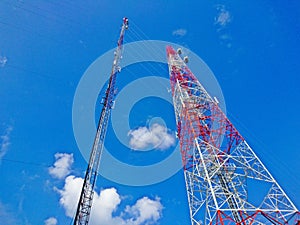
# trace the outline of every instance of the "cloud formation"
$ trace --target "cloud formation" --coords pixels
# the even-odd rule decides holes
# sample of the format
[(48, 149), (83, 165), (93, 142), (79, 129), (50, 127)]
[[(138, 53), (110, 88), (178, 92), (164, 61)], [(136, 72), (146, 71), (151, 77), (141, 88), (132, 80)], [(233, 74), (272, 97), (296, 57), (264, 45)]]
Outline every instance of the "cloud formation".
[(56, 218), (52, 217), (48, 218), (48, 219), (44, 221), (44, 225), (57, 225), (57, 221), (58, 222)]
[(147, 197), (143, 197), (137, 201), (135, 205), (126, 207), (125, 212), (129, 214), (130, 215), (134, 215), (134, 217), (129, 219), (127, 223), (137, 225), (142, 224), (146, 221), (150, 222), (151, 221), (158, 221), (161, 217), (162, 206), (158, 197), (154, 200), (152, 200)]
[(7, 58), (4, 56), (0, 56), (0, 67), (4, 67), (5, 66), (7, 62)]
[(228, 24), (230, 24), (232, 20), (232, 16), (230, 12), (226, 9), (225, 5), (221, 5), (221, 4), (216, 6), (217, 12), (218, 12), (216, 17), (214, 23), (217, 29), (217, 32), (219, 36), (220, 43), (228, 48), (231, 48), (232, 46), (232, 37), (228, 32)]
[(83, 179), (79, 177), (76, 177), (72, 175), (67, 177), (66, 177), (64, 186), (62, 190), (56, 189), (61, 196), (59, 201), (60, 205), (62, 205), (65, 210), (66, 215), (70, 217), (73, 217), (74, 214), (78, 203), (80, 192), (80, 191), (82, 188), (83, 183)]
[(4, 157), (8, 150), (11, 143), (10, 142), (10, 134), (13, 129), (12, 126), (8, 126), (5, 131), (3, 135), (1, 136), (0, 137), (0, 142), (1, 140), (0, 147), (0, 160)]
[[(122, 199), (120, 195), (118, 194), (116, 189), (114, 187), (101, 190), (101, 193), (94, 192), (93, 202), (93, 206), (91, 212), (90, 220), (90, 224), (93, 225), (99, 224), (99, 221), (101, 221), (101, 225), (129, 225), (156, 224), (162, 216), (162, 211), (163, 207), (161, 203), (159, 197), (153, 200), (147, 197), (144, 197), (138, 200), (135, 204), (131, 206), (127, 205), (124, 211), (119, 214), (119, 216), (114, 215), (117, 211)], [(83, 179), (78, 177), (72, 176), (68, 176), (65, 180), (65, 184), (62, 190), (57, 190), (60, 195), (60, 202), (61, 206), (65, 209), (65, 212), (68, 217), (73, 217), (76, 209), (79, 197), (83, 182)]]
[(66, 177), (71, 171), (71, 167), (74, 161), (73, 156), (73, 154), (61, 153), (56, 153), (55, 156), (56, 162), (55, 160), (54, 166), (50, 167), (48, 170), (50, 175), (55, 178), (62, 179)]
[(174, 145), (175, 143), (175, 136), (165, 127), (157, 123), (153, 123), (150, 128), (146, 127), (140, 127), (134, 130), (130, 130), (128, 134), (130, 138), (129, 143), (130, 147), (135, 150), (139, 150), (154, 149), (165, 150)]
[(20, 224), (20, 222), (21, 221), (17, 220), (15, 213), (9, 210), (7, 206), (5, 205), (0, 201), (0, 218), (1, 224), (10, 225)]
[(175, 30), (172, 32), (173, 37), (174, 36), (182, 37), (185, 36), (187, 34), (187, 30), (182, 28), (179, 29)]
[(218, 15), (215, 18), (215, 24), (219, 26), (221, 28), (223, 28), (227, 26), (227, 24), (228, 24), (232, 21), (232, 17), (229, 11), (227, 10), (226, 9), (224, 5), (219, 5), (216, 7), (218, 11)]

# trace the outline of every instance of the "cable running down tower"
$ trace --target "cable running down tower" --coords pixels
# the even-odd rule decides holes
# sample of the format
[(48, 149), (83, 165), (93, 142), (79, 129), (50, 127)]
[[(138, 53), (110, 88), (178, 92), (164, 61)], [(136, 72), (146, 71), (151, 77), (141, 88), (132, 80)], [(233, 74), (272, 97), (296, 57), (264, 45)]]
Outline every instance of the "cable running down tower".
[(85, 177), (78, 204), (76, 214), (74, 221), (74, 225), (88, 225), (92, 204), (93, 199), (94, 187), (98, 173), (99, 166), (104, 144), (105, 137), (110, 114), (112, 108), (114, 103), (115, 91), (115, 87), (116, 75), (121, 71), (120, 62), (122, 56), (123, 42), (125, 31), (128, 27), (128, 19), (123, 17), (123, 23), (121, 29), (120, 36), (118, 40), (116, 51), (114, 53), (114, 58), (111, 72), (108, 84), (102, 104), (103, 104), (102, 109), (99, 120), (97, 130), (92, 149), (90, 156), (89, 163), (86, 172)]
[(300, 225), (299, 214), (298, 210), (248, 144), (218, 106), (218, 101), (211, 97), (194, 75), (189, 69), (179, 55), (181, 50), (176, 51), (170, 46), (166, 46), (169, 70), (177, 128), (177, 132), (179, 140), (187, 192), (191, 221), (192, 225), (208, 224), (215, 225), (226, 225), (230, 224), (247, 225), (266, 225), (270, 224), (277, 225)]

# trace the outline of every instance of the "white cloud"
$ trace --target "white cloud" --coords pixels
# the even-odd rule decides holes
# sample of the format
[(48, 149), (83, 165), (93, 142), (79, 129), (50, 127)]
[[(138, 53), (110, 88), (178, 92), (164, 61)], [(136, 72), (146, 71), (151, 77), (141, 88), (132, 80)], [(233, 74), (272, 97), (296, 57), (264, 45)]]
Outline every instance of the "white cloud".
[(69, 173), (70, 175), (71, 167), (74, 161), (73, 156), (73, 154), (61, 153), (56, 153), (55, 156), (56, 162), (55, 160), (54, 166), (50, 167), (48, 170), (50, 175), (56, 178), (60, 179), (65, 178)]
[(218, 12), (217, 16), (215, 18), (215, 24), (217, 28), (217, 31), (219, 35), (220, 43), (228, 48), (231, 48), (232, 46), (232, 37), (227, 32), (227, 26), (232, 20), (232, 16), (230, 12), (226, 9), (225, 5), (217, 5), (216, 8)]
[(20, 224), (21, 223), (18, 219), (17, 221), (16, 213), (12, 212), (7, 205), (4, 205), (0, 200), (0, 218), (1, 224), (10, 225)]
[(157, 222), (161, 217), (161, 212), (163, 208), (159, 198), (157, 198), (154, 200), (152, 200), (147, 197), (143, 197), (137, 201), (135, 205), (131, 206), (127, 206), (125, 210), (127, 213), (133, 217), (126, 221), (130, 224), (139, 225), (139, 224), (143, 224), (145, 222), (149, 222), (146, 224), (150, 224), (153, 222)]
[(114, 188), (109, 188), (101, 191), (99, 196), (98, 192), (94, 194), (94, 199), (92, 208), (91, 213), (91, 225), (94, 225), (99, 224), (100, 220), (101, 222), (100, 224), (106, 225), (115, 224), (121, 225), (125, 224), (122, 218), (117, 216), (113, 217), (112, 213), (117, 211), (118, 206), (121, 202), (121, 196), (116, 192), (118, 191)]
[(56, 189), (59, 193), (61, 196), (59, 203), (60, 201), (60, 203), (64, 208), (67, 216), (72, 217), (74, 215), (78, 202), (83, 183), (83, 179), (78, 177), (72, 176), (73, 175), (66, 177), (65, 182), (65, 184), (63, 190), (60, 190)]
[(10, 134), (13, 129), (12, 126), (8, 126), (5, 131), (3, 135), (1, 136), (0, 137), (1, 142), (0, 147), (0, 160), (4, 157), (8, 150), (10, 143), (11, 145), (10, 140)]
[(182, 37), (186, 35), (187, 34), (187, 30), (182, 28), (176, 30), (175, 29), (172, 33), (173, 36), (177, 36)]
[(159, 124), (155, 123), (149, 128), (147, 127), (139, 127), (138, 129), (132, 130), (129, 131), (128, 136), (130, 137), (129, 144), (132, 149), (137, 150), (156, 149), (163, 150), (167, 149), (175, 144), (175, 138), (167, 128)]
[(44, 222), (45, 225), (57, 225), (57, 221), (58, 222), (56, 218), (52, 217), (51, 217), (46, 220)]
[[(133, 206), (126, 206), (124, 211), (120, 213), (118, 217), (114, 215), (117, 211), (122, 199), (120, 195), (118, 194), (116, 189), (114, 187), (101, 190), (100, 194), (94, 192), (93, 202), (90, 219), (90, 225), (95, 225), (99, 224), (104, 225), (129, 225), (156, 224), (162, 216), (162, 211), (163, 207), (161, 203), (159, 197), (153, 200), (147, 197), (140, 198)], [(72, 218), (74, 215), (76, 210), (79, 197), (83, 182), (82, 178), (72, 176), (68, 176), (65, 180), (65, 184), (62, 190), (57, 190), (60, 195), (60, 203), (63, 207), (67, 216)]]
[(0, 67), (4, 67), (5, 66), (7, 62), (7, 58), (4, 56), (0, 56)]
[(218, 14), (215, 18), (215, 24), (219, 26), (221, 28), (223, 28), (232, 21), (232, 17), (229, 11), (227, 10), (226, 9), (224, 5), (219, 5), (217, 6)]

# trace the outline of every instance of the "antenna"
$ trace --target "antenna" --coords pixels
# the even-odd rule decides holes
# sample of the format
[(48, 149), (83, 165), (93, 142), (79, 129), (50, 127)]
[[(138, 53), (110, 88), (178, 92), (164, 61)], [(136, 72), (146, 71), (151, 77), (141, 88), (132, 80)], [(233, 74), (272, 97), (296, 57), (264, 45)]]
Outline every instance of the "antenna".
[(94, 189), (94, 185), (95, 185), (99, 167), (105, 139), (110, 113), (114, 105), (115, 89), (116, 74), (121, 71), (120, 62), (122, 55), (123, 41), (125, 32), (128, 28), (128, 18), (123, 18), (123, 22), (121, 30), (119, 39), (118, 39), (116, 51), (114, 53), (114, 58), (111, 72), (107, 89), (106, 88), (105, 96), (102, 103), (103, 104), (102, 109), (99, 120), (97, 130), (92, 149), (90, 156), (89, 163), (86, 172), (85, 177), (78, 204), (76, 214), (74, 221), (74, 225), (88, 225), (92, 205)]

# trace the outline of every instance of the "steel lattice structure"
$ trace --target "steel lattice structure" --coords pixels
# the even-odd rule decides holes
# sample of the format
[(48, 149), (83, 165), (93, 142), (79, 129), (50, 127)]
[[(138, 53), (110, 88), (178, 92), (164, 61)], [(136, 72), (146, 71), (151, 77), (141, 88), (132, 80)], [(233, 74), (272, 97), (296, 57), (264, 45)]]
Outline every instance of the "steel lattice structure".
[(98, 173), (99, 166), (103, 148), (109, 118), (112, 106), (113, 108), (115, 93), (116, 93), (115, 86), (116, 77), (117, 73), (121, 71), (120, 62), (122, 56), (123, 42), (124, 34), (126, 29), (128, 29), (128, 19), (124, 18), (116, 50), (114, 53), (114, 58), (111, 72), (108, 84), (102, 104), (103, 104), (98, 124), (97, 130), (92, 149), (90, 156), (89, 163), (86, 172), (85, 177), (78, 204), (76, 214), (74, 221), (74, 225), (86, 225), (89, 223), (89, 219), (93, 200), (94, 187)]
[(300, 224), (298, 210), (244, 139), (221, 110), (216, 99), (212, 98), (189, 69), (179, 55), (171, 46), (167, 46), (167, 53), (169, 69), (177, 127), (177, 134), (179, 139), (190, 212), (191, 221), (192, 225), (207, 224), (239, 224), (243, 225), (270, 224)]

